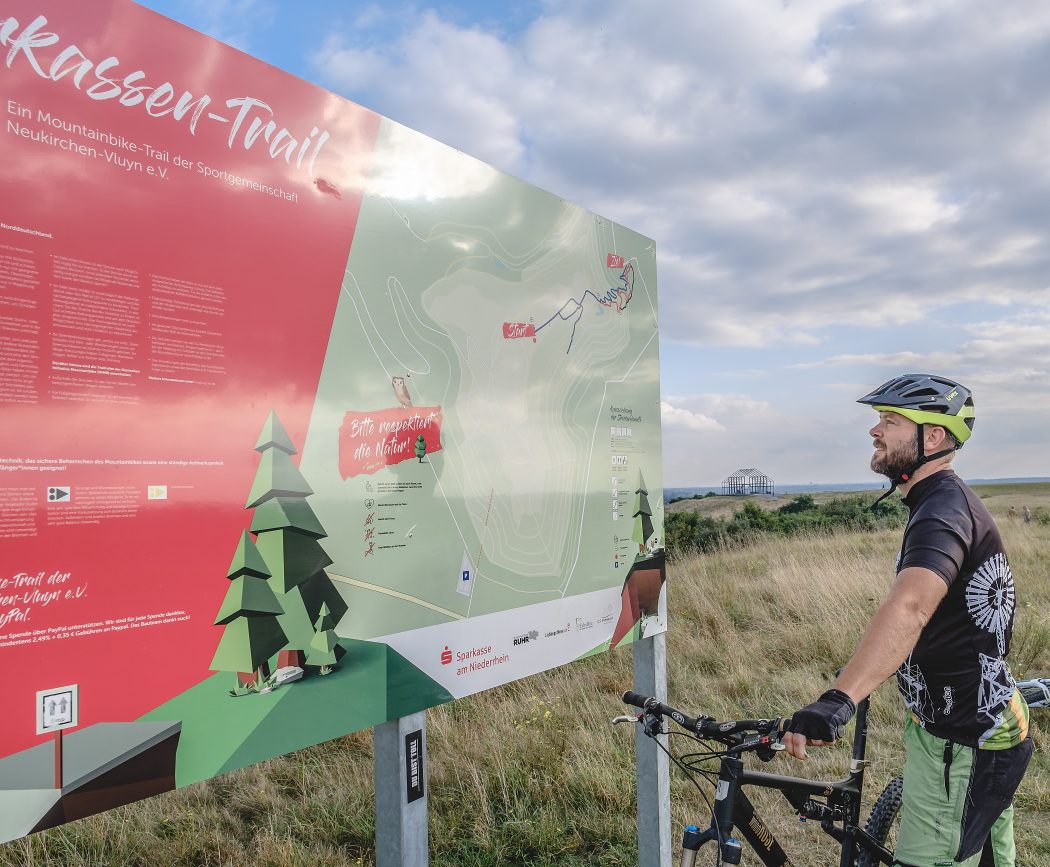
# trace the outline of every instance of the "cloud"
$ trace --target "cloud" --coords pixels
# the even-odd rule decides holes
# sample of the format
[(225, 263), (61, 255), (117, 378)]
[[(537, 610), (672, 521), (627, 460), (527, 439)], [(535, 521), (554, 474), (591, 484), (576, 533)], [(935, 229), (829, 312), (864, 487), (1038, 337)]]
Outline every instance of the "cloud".
[(512, 37), (452, 23), (431, 10), (410, 17), (389, 43), (373, 44), (368, 26), (336, 35), (313, 59), (327, 83), (375, 104), (387, 115), (655, 237), (660, 246), (665, 339), (701, 345), (815, 345), (836, 327), (908, 322), (995, 294), (1006, 304), (1047, 296), (1048, 221), (1043, 219), (1050, 169), (1044, 145), (1050, 125), (1041, 83), (1050, 71), (1050, 13), (1026, 8), (1023, 28), (1007, 4), (956, 3), (871, 5), (854, 2), (662, 2), (641, 28), (635, 3), (578, 1), (554, 6)]
[(666, 401), (661, 401), (661, 417), (663, 425), (670, 428), (683, 428), (695, 431), (725, 431), (724, 426), (711, 417), (679, 407), (674, 406)]
[(387, 41), (375, 41), (370, 36), (370, 27), (388, 28), (391, 21), (373, 8), (358, 19), (355, 29), (332, 33), (310, 60), (328, 86), (388, 116), (503, 169), (519, 169), (526, 149), (520, 122), (506, 96), (517, 87), (519, 60), (513, 47), (477, 27), (461, 27), (444, 20), (434, 10), (402, 16), (413, 23)]
[(219, 40), (248, 52), (257, 34), (265, 30), (274, 21), (277, 11), (275, 0), (184, 0), (183, 15), (191, 24)]
[[(945, 369), (981, 389), (983, 406), (1016, 406), (1033, 391), (1046, 395), (1050, 320), (1026, 316), (1050, 306), (1050, 150), (1050, 98), (1042, 84), (1050, 77), (1050, 7), (966, 1), (864, 3), (859, 0), (659, 2), (644, 14), (628, 0), (570, 0), (542, 6), (542, 13), (516, 30), (460, 22), (448, 13), (370, 12), (354, 30), (339, 30), (313, 60), (324, 82), (395, 119), (656, 239), (660, 271), (661, 340), (696, 352), (696, 370), (722, 367), (703, 363), (721, 351), (752, 351), (744, 366), (769, 372), (752, 380), (756, 396), (775, 387), (785, 406), (803, 407), (825, 423), (802, 426), (818, 439), (842, 416), (835, 401), (854, 385), (829, 381), (833, 372), (848, 368), (859, 393), (901, 369)], [(710, 405), (665, 397), (668, 449), (686, 448), (676, 437), (713, 437), (721, 450), (745, 441), (744, 424), (773, 424), (771, 417), (720, 414)], [(811, 447), (793, 432), (777, 441), (796, 443), (817, 466), (812, 475), (843, 474), (857, 461), (844, 434), (841, 453)], [(781, 449), (775, 459), (810, 475)], [(780, 430), (798, 427), (785, 411)]]

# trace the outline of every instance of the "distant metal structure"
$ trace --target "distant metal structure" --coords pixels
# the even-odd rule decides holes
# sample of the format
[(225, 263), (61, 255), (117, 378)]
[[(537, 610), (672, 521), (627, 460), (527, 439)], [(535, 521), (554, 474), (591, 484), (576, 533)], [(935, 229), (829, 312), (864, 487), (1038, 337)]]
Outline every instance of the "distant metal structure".
[(737, 470), (722, 482), (722, 495), (736, 495), (767, 494), (775, 497), (775, 485), (773, 479), (756, 468), (743, 468)]

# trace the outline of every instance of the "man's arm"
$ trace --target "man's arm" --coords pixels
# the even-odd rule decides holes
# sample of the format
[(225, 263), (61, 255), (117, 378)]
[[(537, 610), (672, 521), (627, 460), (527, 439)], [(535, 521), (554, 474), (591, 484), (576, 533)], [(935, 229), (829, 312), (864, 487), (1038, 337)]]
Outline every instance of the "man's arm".
[[(946, 594), (948, 589), (944, 580), (933, 571), (919, 567), (907, 567), (899, 573), (887, 597), (870, 622), (855, 652), (832, 687), (845, 693), (856, 703), (864, 699), (879, 685), (897, 670), (913, 649), (923, 629)], [(783, 739), (789, 753), (797, 758), (805, 758), (807, 739), (800, 733), (788, 732)], [(823, 745), (826, 741), (808, 740), (811, 745)]]

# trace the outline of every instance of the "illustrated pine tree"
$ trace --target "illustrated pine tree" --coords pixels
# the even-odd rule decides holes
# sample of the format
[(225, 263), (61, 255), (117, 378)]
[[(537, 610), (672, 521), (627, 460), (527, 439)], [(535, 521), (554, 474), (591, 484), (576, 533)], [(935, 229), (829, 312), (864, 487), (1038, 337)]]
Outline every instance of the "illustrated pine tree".
[(635, 520), (631, 539), (638, 544), (640, 553), (644, 553), (648, 542), (654, 532), (652, 521), (652, 510), (648, 501), (648, 494), (643, 474), (639, 470), (634, 502), (633, 515)]
[(231, 582), (214, 622), (224, 627), (222, 636), (210, 666), (211, 670), (236, 672), (239, 686), (252, 686), (270, 675), (268, 660), (285, 646), (287, 638), (279, 622), (283, 609), (269, 583), (270, 571), (247, 531), (243, 531), (227, 573), (227, 578)]
[(415, 455), (421, 464), (427, 451), (425, 439), (421, 433), (417, 438), (414, 449)]
[(271, 411), (254, 448), (262, 455), (245, 508), (255, 509), (250, 528), (256, 535), (256, 545), (271, 574), (270, 582), (282, 610), (278, 620), (287, 640), (278, 657), (278, 667), (294, 666), (305, 667), (307, 651), (315, 634), (314, 625), (324, 608), (333, 625), (346, 613), (347, 605), (324, 569), (333, 562), (319, 542), (328, 536), (307, 500), (313, 491), (291, 459), (297, 450), (275, 414)]
[(306, 661), (308, 665), (318, 667), (321, 674), (327, 674), (338, 662), (346, 650), (338, 644), (338, 638), (335, 632), (335, 620), (324, 603), (316, 622), (314, 635), (310, 643)]

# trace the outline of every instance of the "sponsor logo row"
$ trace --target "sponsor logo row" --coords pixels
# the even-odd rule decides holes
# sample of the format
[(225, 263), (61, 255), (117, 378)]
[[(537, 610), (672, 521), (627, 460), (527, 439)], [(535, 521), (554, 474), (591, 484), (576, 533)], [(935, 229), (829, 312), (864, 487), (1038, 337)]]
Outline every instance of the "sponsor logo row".
[[(445, 644), (440, 653), (440, 662), (444, 667), (455, 663), (457, 667), (456, 674), (460, 675), (502, 664), (509, 660), (509, 654), (494, 652), (492, 645), (482, 645), (461, 649), (455, 649)], [(511, 643), (514, 649), (538, 643), (541, 639), (550, 639), (570, 633), (574, 630), (583, 631), (591, 629), (597, 624), (608, 624), (614, 621), (615, 614), (612, 606), (608, 606), (601, 616), (593, 620), (581, 617), (575, 618), (575, 623), (567, 621), (564, 625), (546, 631), (541, 634), (538, 630), (534, 629), (513, 637)]]

